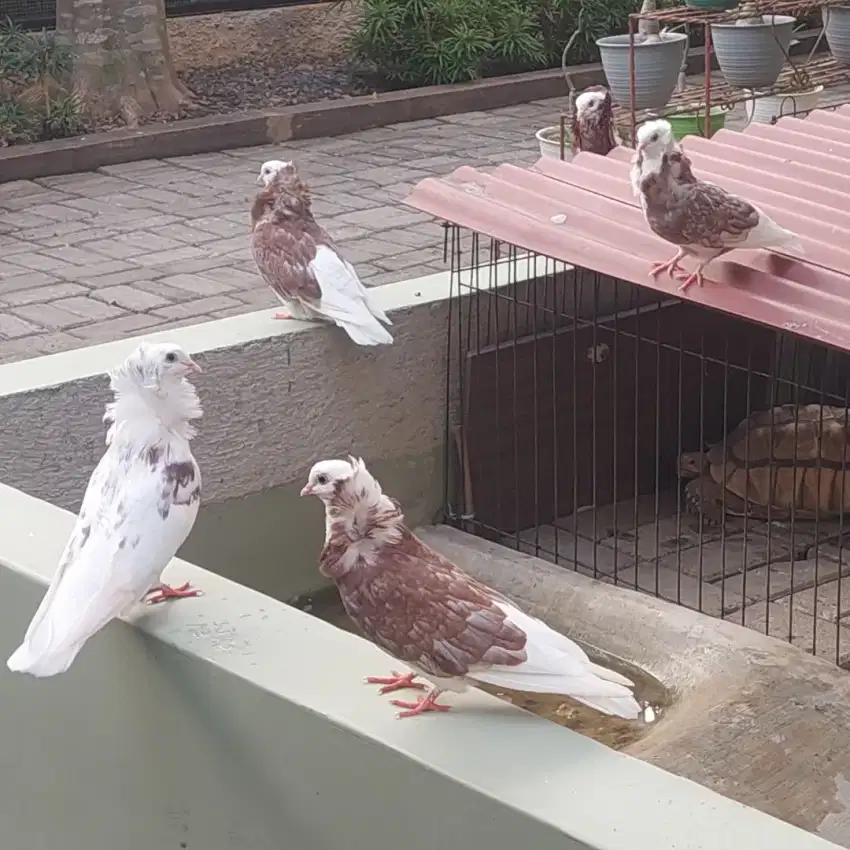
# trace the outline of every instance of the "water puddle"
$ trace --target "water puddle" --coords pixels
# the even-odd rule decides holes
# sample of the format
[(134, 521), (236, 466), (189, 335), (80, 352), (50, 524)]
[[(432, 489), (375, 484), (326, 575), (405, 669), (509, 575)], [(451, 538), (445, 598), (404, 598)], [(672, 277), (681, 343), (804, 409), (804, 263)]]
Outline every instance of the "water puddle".
[[(481, 689), (520, 708), (592, 738), (614, 749), (623, 749), (644, 736), (672, 702), (670, 693), (660, 682), (642, 670), (619, 659), (612, 658), (585, 644), (584, 649), (594, 661), (623, 674), (635, 683), (635, 696), (640, 704), (649, 707), (646, 720), (630, 721), (615, 717), (607, 716), (564, 696), (521, 692), (489, 685), (475, 684)], [(288, 604), (351, 633), (358, 634), (359, 630), (346, 614), (335, 588), (325, 588), (313, 594), (305, 594), (289, 600)]]

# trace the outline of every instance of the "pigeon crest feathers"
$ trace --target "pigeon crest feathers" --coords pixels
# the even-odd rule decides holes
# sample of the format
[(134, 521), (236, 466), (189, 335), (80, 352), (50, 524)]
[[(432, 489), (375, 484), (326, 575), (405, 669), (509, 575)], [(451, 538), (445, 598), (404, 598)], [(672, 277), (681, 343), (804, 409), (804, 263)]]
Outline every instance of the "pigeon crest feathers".
[(275, 160), (270, 160), (263, 163), (256, 181), (258, 185), (268, 186), (277, 175), (284, 171), (290, 170), (294, 171), (294, 166), (291, 161)]
[[(352, 556), (361, 556), (370, 561), (380, 547), (397, 544), (405, 534), (404, 516), (398, 503), (384, 494), (380, 485), (368, 470), (362, 459), (350, 456), (348, 460), (330, 460), (319, 462), (312, 467), (307, 484), (301, 491), (301, 496), (314, 495), (324, 503), (326, 510), (326, 547), (341, 541), (356, 548)], [(355, 564), (353, 560), (346, 568), (351, 569)], [(365, 544), (363, 548), (357, 548), (356, 543)]]
[(181, 346), (171, 343), (150, 343), (142, 342), (121, 365), (109, 372), (110, 387), (116, 399), (107, 404), (103, 420), (109, 426), (105, 442), (108, 446), (121, 433), (142, 444), (154, 443), (163, 428), (189, 439), (195, 436), (196, 431), (189, 421), (202, 417), (202, 408), (195, 388), (185, 377), (191, 372), (201, 372), (200, 368)]

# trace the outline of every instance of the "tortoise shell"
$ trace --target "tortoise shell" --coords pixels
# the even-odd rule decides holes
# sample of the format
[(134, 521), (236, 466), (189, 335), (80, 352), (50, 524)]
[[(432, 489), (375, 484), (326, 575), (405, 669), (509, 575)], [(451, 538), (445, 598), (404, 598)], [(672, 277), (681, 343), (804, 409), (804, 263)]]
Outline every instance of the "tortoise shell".
[[(848, 436), (850, 412), (840, 407), (786, 404), (754, 413), (746, 419), (721, 442), (713, 446), (702, 457), (701, 469), (691, 462), (691, 473), (701, 474), (701, 478), (688, 484), (686, 491), (692, 506), (702, 511), (707, 501), (717, 507), (724, 502), (727, 513), (767, 518), (769, 506), (771, 519), (788, 519), (793, 515), (798, 519), (828, 518), (850, 513), (850, 440)], [(682, 455), (682, 469), (686, 468), (695, 455)]]

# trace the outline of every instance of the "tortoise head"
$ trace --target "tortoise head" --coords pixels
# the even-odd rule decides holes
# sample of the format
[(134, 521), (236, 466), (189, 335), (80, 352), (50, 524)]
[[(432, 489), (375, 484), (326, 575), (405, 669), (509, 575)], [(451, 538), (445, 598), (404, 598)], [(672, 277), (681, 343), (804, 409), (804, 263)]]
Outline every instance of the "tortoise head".
[(707, 470), (709, 465), (707, 457), (704, 452), (685, 452), (680, 455), (678, 473), (680, 478), (695, 478), (700, 476)]

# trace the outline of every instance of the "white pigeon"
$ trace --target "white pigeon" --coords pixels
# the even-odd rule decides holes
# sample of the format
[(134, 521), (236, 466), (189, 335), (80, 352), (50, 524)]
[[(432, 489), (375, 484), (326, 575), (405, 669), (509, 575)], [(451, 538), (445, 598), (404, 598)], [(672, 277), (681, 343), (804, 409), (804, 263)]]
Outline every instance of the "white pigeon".
[[(675, 140), (669, 122), (660, 119), (643, 124), (637, 134), (637, 146), (631, 173), (632, 187), (636, 190), (647, 222), (655, 234), (679, 247), (676, 254), (671, 260), (652, 263), (650, 275), (655, 276), (664, 271), (682, 282), (680, 292), (694, 283), (703, 286), (703, 268), (714, 259), (734, 249), (770, 249), (801, 254), (805, 253), (797, 235), (779, 226), (765, 213), (753, 204), (712, 183), (697, 179), (692, 173), (690, 160)], [(690, 274), (679, 263), (688, 254), (699, 260), (696, 269)]]
[(261, 275), (288, 312), (276, 314), (275, 318), (330, 321), (342, 328), (356, 344), (367, 346), (393, 343), (393, 338), (382, 325), (392, 323), (360, 280), (353, 266), (343, 258), (330, 236), (313, 218), (309, 188), (299, 177), (292, 163), (272, 159), (263, 165), (257, 181), (265, 186), (257, 194), (252, 207), (252, 252)]
[(413, 681), (417, 675), (429, 680), (435, 688), (416, 703), (392, 701), (405, 710), (399, 717), (408, 717), (431, 711), (445, 711), (452, 707), (436, 701), (443, 691), (463, 692), (474, 681), (523, 691), (566, 695), (603, 713), (636, 720), (643, 711), (632, 694), (633, 683), (625, 677), (591, 661), (581, 647), (540, 620), (521, 611), (513, 602), (476, 580), (418, 539), (406, 526), (400, 505), (386, 496), (361, 459), (321, 461), (313, 466), (301, 496), (314, 495), (324, 503), (326, 511), (326, 540), (320, 559), (320, 572), (335, 582), (347, 613), (366, 636), (387, 653), (409, 666), (415, 672), (367, 679), (371, 683), (382, 684), (381, 694), (405, 688), (423, 689), (424, 685)]
[(190, 422), (203, 414), (196, 391), (186, 378), (189, 372), (201, 372), (200, 368), (179, 345), (142, 343), (109, 377), (115, 400), (106, 406), (107, 449), (90, 478), (75, 527), (61, 557), (59, 566), (26, 632), (22, 645), (7, 660), (8, 669), (42, 678), (66, 672), (85, 642), (113, 619), (128, 612), (137, 603), (153, 593), (148, 603), (200, 594), (186, 584), (176, 589), (162, 584), (160, 576), (190, 532), (199, 510), (201, 477), (188, 443), (196, 433)]

